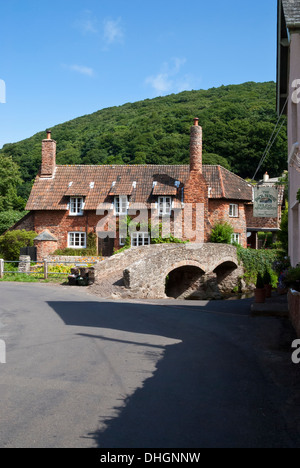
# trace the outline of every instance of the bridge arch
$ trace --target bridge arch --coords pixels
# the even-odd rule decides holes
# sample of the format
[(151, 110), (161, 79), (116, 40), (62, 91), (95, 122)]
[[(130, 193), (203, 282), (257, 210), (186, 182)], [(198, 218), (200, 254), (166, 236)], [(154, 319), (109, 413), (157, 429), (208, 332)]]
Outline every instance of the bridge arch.
[(220, 292), (232, 290), (233, 288), (237, 286), (238, 282), (238, 278), (240, 274), (239, 266), (237, 260), (231, 257), (225, 257), (214, 267), (213, 272), (216, 276), (216, 281)]
[(190, 296), (195, 290), (199, 289), (201, 283), (201, 279), (205, 274), (205, 270), (203, 266), (198, 262), (194, 260), (184, 260), (174, 264), (166, 270), (165, 279), (165, 293), (167, 297), (180, 298), (184, 298)]

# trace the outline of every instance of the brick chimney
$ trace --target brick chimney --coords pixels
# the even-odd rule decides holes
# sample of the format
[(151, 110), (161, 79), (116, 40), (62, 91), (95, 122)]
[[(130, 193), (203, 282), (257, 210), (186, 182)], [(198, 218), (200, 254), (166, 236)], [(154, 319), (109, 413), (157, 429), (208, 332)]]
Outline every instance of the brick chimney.
[(45, 178), (53, 177), (56, 164), (56, 141), (51, 138), (51, 132), (49, 129), (47, 132), (47, 139), (42, 139), (42, 160), (40, 172), (40, 177)]
[(198, 124), (199, 119), (194, 117), (194, 124), (191, 128), (190, 137), (190, 171), (196, 171), (202, 174), (202, 128)]
[(194, 242), (202, 243), (208, 241), (208, 186), (202, 172), (202, 129), (198, 124), (198, 118), (194, 118), (194, 124), (191, 128), (190, 139), (190, 170), (188, 179), (185, 184), (184, 189), (184, 238)]

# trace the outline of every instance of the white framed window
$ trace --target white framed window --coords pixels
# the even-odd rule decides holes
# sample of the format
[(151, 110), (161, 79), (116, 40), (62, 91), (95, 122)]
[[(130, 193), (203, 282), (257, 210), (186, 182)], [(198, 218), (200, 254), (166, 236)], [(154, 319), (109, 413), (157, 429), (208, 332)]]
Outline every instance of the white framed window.
[(150, 244), (150, 236), (148, 232), (135, 232), (131, 234), (131, 247), (148, 245)]
[(69, 214), (73, 216), (78, 216), (83, 215), (84, 201), (83, 197), (70, 197)]
[(229, 209), (229, 216), (232, 217), (238, 217), (239, 215), (239, 209), (238, 204), (230, 204)]
[(159, 215), (169, 215), (171, 214), (172, 202), (172, 197), (168, 196), (161, 196), (159, 197), (158, 198), (158, 207)]
[(240, 244), (240, 234), (238, 233), (233, 233), (231, 236), (231, 243), (235, 243)]
[(69, 232), (68, 235), (68, 247), (73, 248), (86, 248), (86, 233), (84, 232)]
[(127, 214), (128, 206), (128, 197), (125, 195), (121, 195), (119, 196), (115, 196), (114, 201), (114, 209), (115, 215), (125, 215)]

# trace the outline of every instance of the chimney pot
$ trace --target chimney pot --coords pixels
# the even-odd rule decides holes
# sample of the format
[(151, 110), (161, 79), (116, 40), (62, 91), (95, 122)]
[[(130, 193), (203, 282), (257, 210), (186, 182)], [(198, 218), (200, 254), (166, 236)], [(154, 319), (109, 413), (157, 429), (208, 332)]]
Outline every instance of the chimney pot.
[(51, 130), (47, 130), (47, 139), (50, 140), (51, 138)]
[(263, 181), (266, 182), (270, 179), (269, 178), (268, 172), (266, 172), (263, 177)]
[(198, 126), (199, 118), (194, 118), (194, 126)]

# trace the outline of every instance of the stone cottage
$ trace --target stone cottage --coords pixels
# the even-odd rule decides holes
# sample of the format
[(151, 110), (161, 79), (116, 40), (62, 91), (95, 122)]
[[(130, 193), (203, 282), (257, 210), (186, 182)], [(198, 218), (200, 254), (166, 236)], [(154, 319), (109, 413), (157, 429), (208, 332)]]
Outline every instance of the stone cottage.
[[(89, 233), (97, 233), (97, 251), (99, 255), (108, 256), (124, 245), (125, 239), (129, 234), (131, 246), (149, 245), (155, 231), (154, 227), (161, 225), (165, 236), (169, 235), (193, 242), (201, 243), (209, 241), (212, 228), (219, 221), (227, 221), (233, 226), (234, 232), (232, 240), (246, 247), (248, 237), (270, 223), (269, 219), (256, 223), (252, 216), (252, 186), (241, 178), (219, 165), (202, 165), (202, 129), (198, 123), (198, 119), (194, 119), (194, 124), (191, 128), (190, 141), (190, 165), (56, 165), (56, 142), (51, 137), (51, 132), (47, 131), (47, 138), (42, 141), (42, 160), (40, 170), (35, 180), (26, 208), (30, 212), (13, 229), (31, 229), (37, 232), (36, 244), (38, 261), (58, 249), (70, 248), (77, 249), (86, 248)], [(272, 229), (279, 229), (279, 219), (275, 218), (272, 222)], [(128, 216), (133, 220), (128, 231)], [(148, 222), (151, 218), (151, 228)]]

